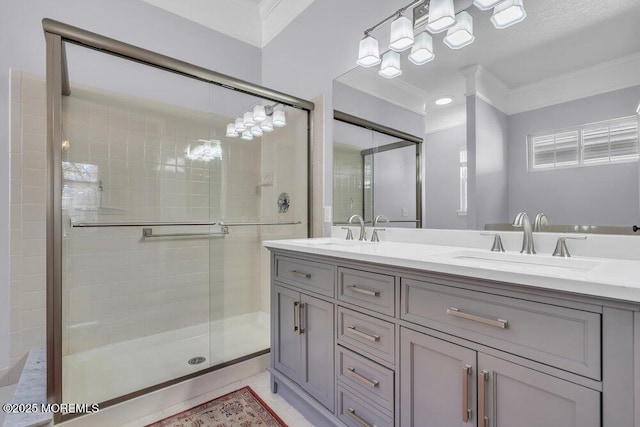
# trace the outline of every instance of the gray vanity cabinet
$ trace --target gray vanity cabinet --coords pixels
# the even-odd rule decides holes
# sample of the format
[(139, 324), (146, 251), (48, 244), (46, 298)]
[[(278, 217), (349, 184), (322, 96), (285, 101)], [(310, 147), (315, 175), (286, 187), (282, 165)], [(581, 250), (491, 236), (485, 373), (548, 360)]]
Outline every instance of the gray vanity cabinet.
[[(601, 423), (600, 409), (601, 405), (599, 392), (484, 354), (478, 353), (478, 373), (476, 377), (478, 381), (479, 409), (478, 419), (486, 418), (485, 426), (490, 427), (599, 427)], [(481, 421), (478, 426), (483, 426)]]
[(461, 426), (468, 427), (476, 425), (476, 389), (474, 380), (476, 371), (476, 351), (401, 327), (401, 357), (400, 366), (401, 402), (400, 413), (402, 426), (433, 427), (448, 426), (452, 427)]
[(276, 285), (271, 289), (274, 293), (275, 311), (275, 331), (274, 368), (284, 374), (300, 386), (308, 393), (330, 410), (334, 409), (334, 370), (333, 359), (334, 347), (333, 343), (334, 327), (334, 308), (333, 304), (291, 289)]
[(634, 303), (570, 294), (491, 281), (326, 256), (274, 251), (272, 258), (272, 390), (277, 391), (316, 426), (341, 427), (640, 427), (640, 411), (637, 406), (640, 382), (640, 307)]

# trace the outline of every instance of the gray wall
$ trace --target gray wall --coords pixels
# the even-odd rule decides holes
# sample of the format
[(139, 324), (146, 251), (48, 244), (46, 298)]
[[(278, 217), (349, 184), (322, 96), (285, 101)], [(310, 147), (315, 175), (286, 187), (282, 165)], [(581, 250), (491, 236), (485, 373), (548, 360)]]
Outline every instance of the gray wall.
[[(12, 68), (40, 75), (45, 75), (45, 45), (41, 22), (44, 17), (48, 17), (221, 72), (260, 84), (262, 74), (260, 49), (254, 47), (198, 25), (140, 1), (122, 0), (28, 0), (0, 0), (0, 149), (5, 154), (0, 156), (0, 344), (9, 341), (9, 258), (8, 219), (10, 181), (8, 160), (9, 142), (9, 69)], [(0, 370), (7, 366), (9, 361), (8, 346), (0, 345)]]
[(508, 201), (507, 169), (513, 165), (508, 164), (507, 153), (507, 134), (508, 116), (494, 107), (475, 96), (476, 101), (475, 152), (475, 203), (476, 209), (475, 228), (483, 229), (485, 224), (493, 222), (506, 222)]
[[(374, 156), (374, 215), (382, 214), (393, 220), (416, 220), (416, 195), (415, 191), (416, 173), (416, 150), (414, 145), (373, 154)], [(416, 223), (396, 223), (391, 226), (395, 227), (416, 228)], [(408, 213), (403, 217), (403, 209)]]
[(509, 116), (509, 148), (508, 152), (509, 170), (509, 218), (514, 217), (519, 211), (527, 211), (530, 216), (543, 211), (549, 216), (551, 223), (560, 224), (625, 225), (638, 224), (640, 213), (638, 165), (634, 163), (614, 164), (531, 172), (527, 172), (526, 153), (526, 137), (530, 134), (543, 131), (550, 131), (604, 120), (633, 115), (640, 99), (640, 86), (633, 87)]
[(458, 215), (460, 190), (459, 167), (459, 156), (460, 148), (466, 145), (466, 124), (456, 127), (439, 131), (425, 135), (424, 146), (425, 169), (423, 183), (426, 195), (424, 216), (425, 220), (424, 227), (442, 229), (467, 229), (467, 217)]

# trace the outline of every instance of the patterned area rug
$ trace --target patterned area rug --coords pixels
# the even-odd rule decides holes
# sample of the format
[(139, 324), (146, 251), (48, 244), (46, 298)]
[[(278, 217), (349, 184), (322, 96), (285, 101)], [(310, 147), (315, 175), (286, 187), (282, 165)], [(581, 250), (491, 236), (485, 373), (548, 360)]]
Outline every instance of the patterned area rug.
[(252, 427), (256, 426), (275, 427), (287, 427), (285, 423), (268, 407), (250, 387), (247, 386), (185, 411), (148, 425), (145, 427)]

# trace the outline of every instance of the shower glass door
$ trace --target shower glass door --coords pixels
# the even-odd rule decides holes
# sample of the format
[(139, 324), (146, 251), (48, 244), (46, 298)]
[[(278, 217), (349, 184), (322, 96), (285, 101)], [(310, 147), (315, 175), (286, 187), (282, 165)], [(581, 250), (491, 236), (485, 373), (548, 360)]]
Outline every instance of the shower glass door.
[[(308, 112), (157, 68), (68, 43), (65, 47), (70, 90), (62, 97), (62, 165), (63, 185), (62, 200), (64, 232), (62, 242), (62, 402), (109, 402), (199, 372), (266, 352), (269, 348), (269, 257), (262, 240), (307, 236), (307, 188)], [(258, 105), (263, 106), (270, 122), (276, 110), (286, 121), (270, 128), (250, 129), (243, 139), (228, 132), (227, 126)]]

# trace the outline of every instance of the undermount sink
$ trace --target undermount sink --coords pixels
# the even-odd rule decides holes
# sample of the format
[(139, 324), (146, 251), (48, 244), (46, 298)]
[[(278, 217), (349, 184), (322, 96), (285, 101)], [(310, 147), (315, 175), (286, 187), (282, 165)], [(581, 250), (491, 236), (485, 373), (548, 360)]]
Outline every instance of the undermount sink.
[(496, 266), (506, 267), (510, 266), (515, 267), (525, 267), (549, 269), (560, 269), (586, 272), (600, 265), (600, 262), (596, 261), (571, 258), (561, 258), (548, 255), (532, 255), (516, 253), (502, 252), (491, 252), (469, 251), (456, 251), (440, 254), (444, 257), (489, 267)]

